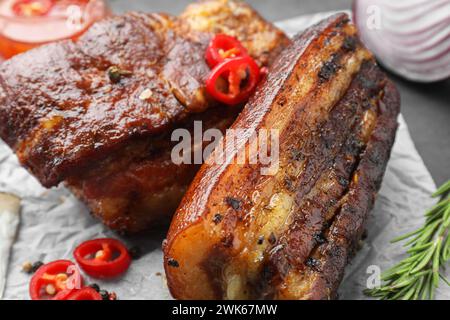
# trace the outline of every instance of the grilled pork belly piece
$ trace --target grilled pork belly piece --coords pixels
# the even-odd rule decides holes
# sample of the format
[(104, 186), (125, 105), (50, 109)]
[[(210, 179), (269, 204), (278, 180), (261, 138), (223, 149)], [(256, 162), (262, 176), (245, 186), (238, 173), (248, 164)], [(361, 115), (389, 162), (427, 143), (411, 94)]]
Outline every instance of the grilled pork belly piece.
[[(194, 179), (174, 217), (164, 246), (165, 266), (169, 288), (174, 297), (180, 299), (334, 299), (344, 272), (344, 268), (354, 251), (363, 231), (365, 222), (381, 183), (396, 132), (399, 109), (399, 95), (393, 84), (377, 66), (372, 55), (364, 48), (358, 39), (355, 28), (345, 14), (337, 14), (314, 26), (295, 38), (293, 43), (278, 57), (265, 82), (260, 84), (255, 94), (231, 128), (245, 130), (232, 152), (224, 164), (204, 164)], [(274, 175), (263, 175), (262, 164), (251, 165), (249, 145), (261, 129), (273, 129), (279, 132), (279, 168)], [(245, 165), (234, 160), (243, 153), (247, 160)]]
[[(65, 41), (44, 46), (15, 57), (0, 65), (0, 136), (16, 153), (21, 163), (47, 188), (65, 181), (78, 196), (87, 202), (92, 212), (113, 228), (130, 232), (145, 229), (150, 222), (166, 214), (172, 214), (197, 168), (193, 165), (177, 166), (170, 163), (170, 137), (173, 129), (190, 125), (198, 113), (206, 113), (199, 118), (207, 119), (209, 110), (221, 107), (206, 94), (204, 85), (210, 70), (204, 59), (205, 50), (212, 36), (219, 32), (231, 32), (243, 15), (256, 26), (250, 30), (239, 29), (239, 37), (250, 39), (245, 44), (261, 66), (269, 64), (275, 54), (289, 42), (288, 38), (249, 7), (232, 1), (211, 0), (196, 4), (197, 8), (215, 6), (217, 10), (201, 20), (213, 22), (199, 30), (189, 24), (196, 15), (191, 10), (186, 19), (162, 14), (131, 13), (106, 19), (93, 25), (77, 42)], [(224, 130), (236, 117), (238, 110), (220, 115), (213, 111), (208, 126)], [(256, 39), (254, 32), (263, 34)], [(220, 13), (220, 20), (214, 17)]]

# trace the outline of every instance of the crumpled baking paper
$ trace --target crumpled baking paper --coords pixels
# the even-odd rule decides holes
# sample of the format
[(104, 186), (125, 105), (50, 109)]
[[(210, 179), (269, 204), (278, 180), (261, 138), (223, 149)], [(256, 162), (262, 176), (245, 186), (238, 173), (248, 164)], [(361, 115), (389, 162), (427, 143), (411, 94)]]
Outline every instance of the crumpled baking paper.
[[(40, 260), (47, 262), (57, 259), (73, 259), (72, 252), (77, 245), (86, 240), (102, 237), (118, 237), (89, 214), (87, 208), (62, 186), (48, 190), (44, 188), (24, 169), (20, 167), (15, 157), (6, 145), (0, 142), (0, 190), (16, 194), (22, 198), (22, 212), (21, 223), (17, 239), (13, 246), (6, 278), (5, 299), (29, 299), (28, 288), (30, 276), (21, 271), (22, 262)], [(429, 196), (435, 189), (434, 183), (421, 158), (415, 148), (403, 118), (399, 116), (400, 125), (390, 161), (375, 206), (367, 225), (368, 235), (363, 246), (346, 270), (346, 275), (339, 291), (340, 299), (367, 299), (362, 292), (366, 287), (368, 277), (367, 268), (371, 266), (378, 266), (383, 271), (404, 257), (402, 244), (390, 244), (390, 240), (422, 225), (424, 211), (435, 203)], [(120, 299), (171, 299), (165, 280), (162, 259), (161, 243), (165, 235), (165, 230), (157, 230), (138, 237), (121, 239), (130, 246), (137, 245), (141, 248), (143, 255), (140, 259), (133, 262), (129, 270), (122, 278), (109, 281), (92, 280), (86, 277), (88, 283), (97, 282), (103, 289), (115, 291)], [(323, 13), (288, 20), (277, 24), (292, 35), (330, 14)], [(438, 299), (450, 299), (450, 290), (443, 283), (437, 293)]]

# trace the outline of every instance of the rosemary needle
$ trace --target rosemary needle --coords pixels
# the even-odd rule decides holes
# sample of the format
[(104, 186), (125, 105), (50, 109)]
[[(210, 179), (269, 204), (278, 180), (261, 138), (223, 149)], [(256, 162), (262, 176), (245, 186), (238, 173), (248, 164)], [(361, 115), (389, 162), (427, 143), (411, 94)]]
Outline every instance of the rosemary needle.
[(450, 179), (431, 196), (435, 198), (440, 198), (439, 202), (431, 208), (425, 214), (425, 224), (421, 228), (401, 236), (391, 241), (392, 243), (402, 241), (408, 239), (404, 246), (408, 248), (406, 252), (408, 256), (393, 267), (383, 273), (382, 278), (383, 283), (380, 287), (363, 291), (367, 295), (385, 300), (401, 300), (434, 299), (435, 291), (439, 284), (439, 278), (443, 280), (446, 284), (450, 286), (450, 282), (445, 278), (441, 272), (450, 258)]

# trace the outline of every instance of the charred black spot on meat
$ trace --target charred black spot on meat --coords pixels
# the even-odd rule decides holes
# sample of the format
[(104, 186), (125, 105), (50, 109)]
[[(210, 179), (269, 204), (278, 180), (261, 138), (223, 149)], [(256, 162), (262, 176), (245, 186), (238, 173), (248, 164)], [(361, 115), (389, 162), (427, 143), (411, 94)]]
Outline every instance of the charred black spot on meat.
[(284, 106), (287, 102), (287, 98), (284, 96), (283, 96), (279, 99), (278, 104), (280, 106)]
[(257, 244), (260, 245), (262, 245), (264, 242), (264, 236), (263, 235), (259, 236), (259, 237), (257, 241)]
[(327, 130), (321, 133), (320, 134), (320, 138), (323, 146), (327, 149), (333, 148), (331, 147), (333, 146), (335, 139), (335, 133), (330, 131), (331, 130)]
[(320, 261), (314, 258), (310, 257), (308, 258), (307, 259), (305, 263), (306, 265), (307, 266), (313, 270), (320, 273), (321, 265)]
[(301, 150), (299, 149), (294, 148), (290, 150), (291, 159), (295, 161), (300, 161), (304, 159), (304, 156)]
[[(350, 155), (354, 154), (358, 154), (362, 152), (362, 151), (365, 147), (365, 145), (361, 140), (357, 139), (353, 139), (353, 140), (346, 144), (346, 145), (343, 151), (348, 154)], [(353, 159), (353, 157), (350, 158)]]
[(326, 241), (326, 239), (323, 233), (321, 231), (320, 233), (316, 233), (314, 236), (314, 239), (316, 243), (320, 245), (321, 244), (325, 243)]
[(294, 182), (292, 178), (290, 177), (285, 177), (284, 180), (284, 185), (286, 188), (286, 189), (290, 191), (294, 191)]
[(364, 97), (362, 101), (362, 107), (364, 111), (369, 110), (372, 106), (372, 104), (370, 100), (366, 97)]
[(365, 77), (362, 77), (361, 81), (364, 88), (368, 90), (368, 93), (370, 97), (373, 97), (377, 95), (379, 91), (379, 84), (376, 82), (372, 80)]
[(225, 200), (226, 203), (235, 210), (237, 211), (241, 209), (242, 205), (242, 201), (236, 198), (230, 197), (226, 197)]
[(222, 245), (227, 248), (233, 247), (232, 246), (234, 238), (232, 234), (227, 234), (229, 235), (224, 236), (221, 240)]
[(340, 57), (338, 54), (334, 54), (330, 60), (324, 63), (324, 64), (321, 68), (318, 75), (320, 80), (322, 81), (326, 81), (336, 74), (340, 67), (338, 61)]
[(335, 63), (331, 62), (326, 62), (322, 67), (319, 73), (319, 78), (323, 80), (327, 80), (331, 78), (336, 72), (338, 69)]
[(375, 152), (371, 154), (368, 158), (369, 161), (376, 165), (380, 165), (383, 161), (383, 159), (381, 156), (380, 158), (380, 154), (376, 152)]
[(344, 50), (350, 52), (355, 51), (355, 50), (357, 46), (358, 41), (357, 41), (356, 37), (346, 37), (344, 40), (342, 47)]
[(351, 101), (348, 105), (348, 109), (349, 109), (351, 113), (355, 113), (357, 111), (358, 107), (359, 104), (357, 102), (353, 101)]
[(339, 179), (338, 180), (339, 184), (345, 188), (348, 186), (349, 182), (347, 178), (341, 176), (337, 178)]
[(212, 221), (214, 222), (212, 223), (218, 224), (222, 221), (223, 217), (221, 214), (217, 213), (218, 214), (215, 214)]
[(345, 18), (337, 22), (335, 26), (337, 27), (335, 28), (341, 28), (343, 27), (350, 22), (350, 19), (349, 18)]

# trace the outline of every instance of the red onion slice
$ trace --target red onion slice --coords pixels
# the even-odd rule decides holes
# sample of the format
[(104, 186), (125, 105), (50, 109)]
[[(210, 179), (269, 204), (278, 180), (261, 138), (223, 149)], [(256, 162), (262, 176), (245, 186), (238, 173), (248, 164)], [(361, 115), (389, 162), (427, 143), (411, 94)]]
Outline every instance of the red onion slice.
[(431, 82), (445, 79), (450, 77), (450, 0), (353, 0), (353, 18), (359, 30), (361, 38), (368, 48), (374, 52), (381, 64), (393, 72), (409, 80), (420, 82)]

